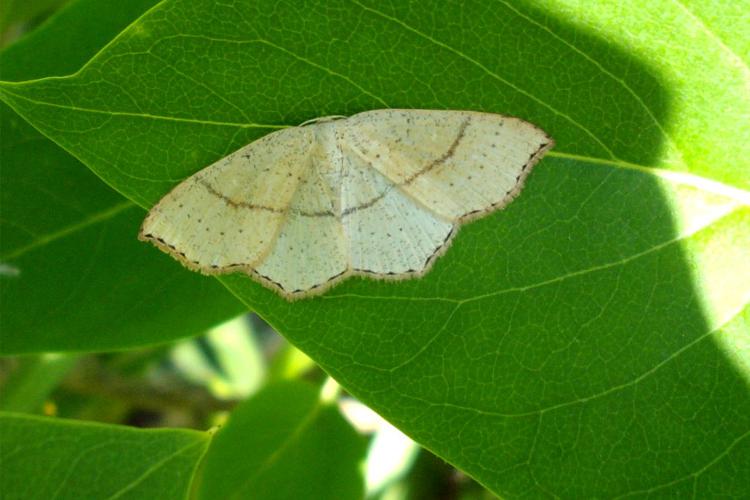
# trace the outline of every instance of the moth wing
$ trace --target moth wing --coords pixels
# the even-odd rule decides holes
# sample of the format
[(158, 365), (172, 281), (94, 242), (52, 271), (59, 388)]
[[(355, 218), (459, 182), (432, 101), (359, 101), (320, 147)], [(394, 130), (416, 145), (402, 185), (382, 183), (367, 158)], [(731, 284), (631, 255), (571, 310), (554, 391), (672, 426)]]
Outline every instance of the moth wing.
[(466, 111), (418, 110), (378, 110), (359, 114), (348, 119), (345, 142), (351, 154), (359, 157), (397, 185), (399, 189), (436, 214), (453, 221), (501, 208), (515, 197), (532, 167), (554, 143), (545, 132), (533, 125), (520, 119), (494, 114)]
[(142, 226), (139, 237), (149, 241), (172, 255), (189, 267), (208, 274), (214, 274), (243, 269), (249, 271), (262, 261), (273, 245), (286, 216), (287, 209), (308, 166), (313, 138), (309, 130), (302, 128), (289, 128), (266, 135), (189, 177), (177, 186), (151, 209)]

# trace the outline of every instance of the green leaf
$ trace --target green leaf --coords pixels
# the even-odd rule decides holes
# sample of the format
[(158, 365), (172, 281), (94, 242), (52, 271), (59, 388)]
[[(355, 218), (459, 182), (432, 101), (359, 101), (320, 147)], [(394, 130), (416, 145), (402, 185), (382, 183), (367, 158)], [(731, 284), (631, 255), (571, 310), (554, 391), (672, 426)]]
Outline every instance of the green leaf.
[(227, 424), (218, 431), (206, 455), (197, 497), (206, 499), (221, 498), (285, 499), (292, 498), (319, 499), (357, 499), (362, 497), (364, 488), (360, 466), (366, 451), (366, 441), (354, 431), (334, 406), (320, 402), (317, 389), (306, 384), (289, 382), (272, 384), (234, 410)]
[(534, 171), (521, 197), (505, 210), (467, 226), (425, 279), (397, 283), (351, 280), (318, 299), (289, 304), (242, 276), (221, 278), (225, 285), (355, 394), (419, 442), (503, 496), (609, 497), (630, 494), (713, 496), (747, 491), (750, 465), (750, 351), (747, 347), (750, 293), (750, 174), (750, 103), (745, 24), (722, 23), (733, 11), (722, 2), (709, 2), (711, 8), (664, 2), (469, 2), (224, 2), (175, 0), (160, 3), (72, 77), (0, 84), (0, 97), (46, 135), (71, 152), (117, 190), (148, 208), (180, 180), (268, 131), (318, 116), (348, 114), (379, 107), (472, 109), (516, 115), (542, 126), (559, 144)]
[[(0, 346), (2, 354), (70, 350), (102, 350), (159, 342), (194, 334), (244, 309), (241, 305), (212, 280), (184, 273), (179, 265), (166, 258), (155, 259), (153, 254), (134, 239), (144, 212), (114, 192), (75, 159), (27, 125), (5, 105), (0, 105), (0, 165), (1, 194), (0, 255), (4, 271), (0, 279), (0, 301), (3, 319)], [(63, 74), (75, 70), (105, 42), (155, 2), (106, 2), (78, 1), (28, 37), (2, 53), (2, 76), (15, 79), (46, 74)], [(83, 21), (108, 11), (107, 21), (90, 30), (81, 28)]]
[[(75, 72), (99, 50), (132, 22), (156, 4), (160, 0), (131, 0), (127, 2), (118, 2), (110, 0), (74, 0), (47, 20), (43, 25), (27, 34), (19, 41), (3, 50), (0, 77), (4, 80), (26, 80), (45, 77), (67, 75)], [(50, 2), (61, 0), (44, 0)], [(39, 2), (34, 2), (38, 8)]]
[(28, 357), (18, 360), (18, 366), (7, 375), (0, 386), (0, 411), (27, 413), (35, 413), (40, 411), (52, 391), (70, 370), (78, 360), (78, 356), (71, 355), (48, 354), (35, 357)]
[(357, 434), (333, 406), (320, 400), (317, 389), (304, 383), (285, 382), (271, 385), (235, 409), (226, 425), (213, 435), (189, 430), (138, 430), (128, 427), (85, 423), (0, 412), (0, 460), (3, 470), (0, 480), (0, 495), (3, 499), (68, 498), (186, 498), (200, 464), (199, 481), (193, 486), (199, 498), (256, 498), (354, 499), (362, 497), (364, 487), (360, 467), (366, 451), (366, 440)]
[(0, 478), (0, 495), (3, 499), (108, 498), (136, 499), (151, 498), (186, 498), (193, 472), (209, 443), (208, 434), (186, 430), (139, 430), (122, 426), (110, 426), (47, 418), (32, 417), (9, 413), (0, 413), (0, 461), (4, 471)]

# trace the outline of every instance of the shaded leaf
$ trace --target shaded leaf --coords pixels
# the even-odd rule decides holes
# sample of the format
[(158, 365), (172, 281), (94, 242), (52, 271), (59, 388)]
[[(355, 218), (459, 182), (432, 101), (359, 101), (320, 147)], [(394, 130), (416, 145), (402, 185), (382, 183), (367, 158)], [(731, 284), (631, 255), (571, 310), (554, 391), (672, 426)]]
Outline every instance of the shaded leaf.
[[(0, 301), (3, 318), (0, 349), (3, 354), (68, 350), (100, 350), (153, 343), (195, 334), (244, 308), (211, 280), (188, 274), (168, 258), (157, 259), (134, 239), (144, 212), (102, 184), (99, 179), (67, 153), (35, 131), (4, 105), (0, 105), (0, 165), (1, 199), (0, 252), (4, 273), (0, 278)], [(106, 41), (155, 2), (151, 1), (125, 2), (77, 1), (33, 34), (2, 53), (2, 78), (19, 79), (74, 71)], [(108, 20), (91, 29), (80, 28), (98, 12)]]
[(4, 468), (0, 479), (0, 496), (5, 499), (98, 498), (186, 498), (193, 472), (209, 442), (208, 434), (186, 430), (141, 430), (120, 426), (110, 426), (47, 418), (33, 417), (10, 413), (0, 413), (0, 462)]

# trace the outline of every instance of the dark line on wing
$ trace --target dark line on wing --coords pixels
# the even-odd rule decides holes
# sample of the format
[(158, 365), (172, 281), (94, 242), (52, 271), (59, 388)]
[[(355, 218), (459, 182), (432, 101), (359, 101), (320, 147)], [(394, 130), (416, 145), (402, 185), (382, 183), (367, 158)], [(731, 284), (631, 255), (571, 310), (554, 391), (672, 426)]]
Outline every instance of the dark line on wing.
[(234, 208), (244, 208), (256, 210), (270, 211), (268, 212), (283, 214), (285, 211), (281, 209), (239, 201), (232, 200), (232, 199), (215, 189), (212, 185), (203, 179), (199, 179), (198, 183), (205, 187), (209, 193), (219, 198), (228, 205)]
[[(271, 212), (272, 213), (283, 214), (287, 213), (287, 210), (279, 208), (271, 207), (233, 200), (217, 190), (209, 183), (203, 179), (199, 179), (198, 182), (207, 189), (209, 193), (219, 198), (228, 205), (234, 208), (241, 208)], [(326, 211), (308, 212), (292, 209), (291, 212), (308, 217), (331, 217), (335, 216), (333, 211)]]
[(447, 151), (439, 158), (435, 160), (428, 165), (412, 175), (400, 183), (395, 183), (377, 196), (366, 202), (360, 205), (346, 209), (341, 213), (342, 217), (346, 216), (350, 214), (370, 207), (374, 205), (383, 198), (395, 187), (405, 186), (413, 183), (416, 179), (437, 167), (443, 164), (453, 156), (459, 144), (462, 140), (472, 117), (467, 117), (460, 127), (459, 132)]
[[(456, 150), (465, 136), (466, 130), (471, 121), (470, 115), (463, 121), (455, 138), (444, 154), (400, 183), (394, 183), (377, 196), (357, 206), (351, 207), (343, 211), (340, 216), (342, 218), (354, 213), (371, 207), (384, 198), (392, 189), (412, 184), (416, 179), (442, 165), (455, 155)], [(288, 211), (304, 217), (336, 217), (335, 213), (331, 210), (319, 211), (303, 211), (290, 208), (286, 209), (271, 207), (233, 200), (217, 190), (209, 183), (202, 179), (197, 180), (202, 185), (213, 195), (219, 198), (231, 207), (265, 211), (280, 214), (284, 214)], [(532, 157), (537, 154), (538, 150), (530, 156)], [(528, 163), (523, 167), (522, 172), (527, 167)], [(544, 149), (545, 143), (540, 149)]]
[(461, 125), (459, 132), (450, 147), (442, 156), (411, 176), (398, 185), (406, 185), (410, 184), (419, 177), (426, 173), (443, 164), (453, 156), (459, 144), (462, 140), (464, 138), (465, 132), (471, 120), (471, 117), (467, 117)]
[(348, 208), (342, 212), (341, 217), (345, 217), (357, 211), (372, 207), (374, 205), (379, 201), (385, 197), (388, 192), (393, 188), (389, 187), (377, 196), (366, 202), (360, 205)]

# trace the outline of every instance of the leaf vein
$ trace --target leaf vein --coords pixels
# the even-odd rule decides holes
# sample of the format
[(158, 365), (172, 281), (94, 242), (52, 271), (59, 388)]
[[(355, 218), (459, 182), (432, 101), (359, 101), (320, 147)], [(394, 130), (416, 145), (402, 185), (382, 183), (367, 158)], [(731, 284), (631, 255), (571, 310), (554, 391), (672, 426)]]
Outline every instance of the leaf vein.
[(12, 82), (0, 82), (4, 85), (0, 89), (0, 97), (6, 94), (10, 95), (16, 98), (24, 100), (33, 104), (67, 110), (110, 116), (121, 116), (165, 121), (224, 127), (251, 128), (283, 129), (290, 127), (287, 125), (276, 125), (270, 124), (248, 123), (228, 122), (207, 120), (161, 115), (157, 115), (149, 113), (140, 113), (124, 111), (115, 111), (54, 103), (36, 100), (29, 97), (14, 93), (9, 91), (7, 87)]
[(686, 164), (681, 150), (677, 147), (676, 143), (672, 137), (666, 130), (660, 121), (654, 114), (651, 109), (643, 100), (640, 95), (631, 88), (624, 79), (617, 76), (606, 68), (598, 61), (578, 47), (553, 31), (548, 27), (530, 17), (519, 10), (506, 0), (496, 0), (520, 17), (528, 22), (541, 29), (560, 42), (591, 63), (604, 74), (620, 85), (631, 95), (647, 114), (659, 131), (672, 146), (679, 156), (682, 166)]
[(668, 482), (660, 484), (648, 489), (643, 490), (631, 491), (626, 494), (614, 497), (618, 499), (636, 495), (640, 496), (658, 491), (678, 484), (686, 480), (691, 479), (694, 481), (716, 463), (727, 455), (738, 445), (744, 440), (750, 437), (750, 429), (740, 436), (739, 436), (720, 453), (715, 456), (700, 469)]
[(179, 34), (160, 39), (159, 41), (167, 40), (175, 38), (194, 38), (205, 41), (240, 45), (249, 44), (261, 44), (279, 51), (293, 58), (310, 66), (325, 72), (332, 76), (342, 79), (364, 94), (376, 100), (383, 106), (387, 108), (390, 107), (384, 99), (371, 92), (346, 75), (338, 72), (330, 68), (298, 54), (286, 48), (268, 40), (261, 38), (242, 40), (227, 39), (207, 36), (203, 35)]
[(741, 70), (746, 78), (750, 78), (750, 69), (745, 61), (727, 45), (724, 42), (714, 31), (707, 26), (705, 22), (694, 13), (680, 0), (673, 0), (673, 2), (695, 21), (706, 34), (730, 57)]
[(4, 261), (16, 259), (41, 246), (52, 243), (57, 240), (96, 224), (103, 222), (116, 216), (122, 212), (136, 206), (132, 201), (125, 201), (87, 217), (79, 222), (69, 225), (58, 230), (38, 237), (29, 243), (14, 250), (0, 257)]
[(162, 62), (165, 66), (173, 71), (178, 75), (182, 77), (207, 91), (212, 95), (213, 95), (223, 102), (236, 110), (240, 114), (241, 118), (247, 122), (251, 121), (245, 112), (240, 107), (224, 97), (206, 84), (187, 74), (180, 70), (168, 61), (149, 50), (148, 54)]
[(352, 2), (364, 10), (370, 12), (394, 23), (430, 42), (448, 51), (474, 65), (483, 71), (489, 76), (493, 78), (548, 110), (554, 114), (561, 117), (582, 131), (598, 144), (613, 159), (618, 159), (613, 151), (589, 129), (569, 115), (563, 112), (527, 91), (519, 87), (490, 69), (479, 61), (447, 44), (435, 38), (420, 31), (397, 18), (386, 14), (373, 8), (364, 5), (357, 0), (352, 0)]
[(561, 402), (547, 407), (524, 412), (512, 413), (506, 413), (482, 409), (455, 403), (446, 402), (436, 403), (409, 395), (403, 394), (401, 395), (419, 400), (431, 406), (438, 407), (453, 408), (493, 417), (510, 418), (520, 418), (540, 415), (575, 405), (584, 404), (594, 400), (599, 399), (636, 385), (655, 373), (668, 364), (695, 346), (721, 330), (726, 323), (716, 328), (698, 336), (655, 365), (629, 381), (613, 386), (603, 391), (573, 400)]
[(150, 476), (169, 461), (193, 448), (204, 445), (204, 441), (198, 441), (189, 444), (178, 449), (172, 453), (155, 462), (146, 469), (143, 472), (140, 476), (132, 481), (125, 487), (121, 489), (116, 493), (109, 497), (111, 499), (119, 498), (145, 481)]

